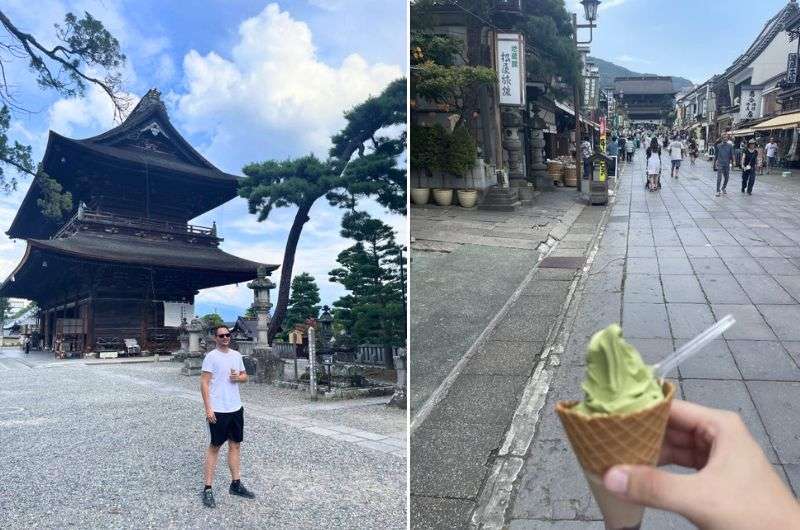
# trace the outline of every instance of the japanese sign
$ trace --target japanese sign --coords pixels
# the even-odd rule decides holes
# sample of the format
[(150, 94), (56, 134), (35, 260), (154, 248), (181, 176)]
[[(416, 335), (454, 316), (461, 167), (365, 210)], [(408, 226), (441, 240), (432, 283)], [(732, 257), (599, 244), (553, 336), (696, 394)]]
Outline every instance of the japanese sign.
[(760, 117), (761, 98), (762, 88), (759, 86), (742, 86), (740, 101), (740, 119), (744, 120), (748, 120)]
[[(599, 145), (601, 154), (606, 154), (607, 145), (606, 128), (606, 121), (605, 117), (600, 117), (600, 143)], [(604, 160), (600, 161), (599, 180), (601, 182), (605, 182), (607, 178), (607, 169), (606, 164)]]
[(520, 34), (506, 33), (497, 34), (496, 47), (497, 56), (496, 60), (500, 105), (506, 105), (525, 106), (525, 57), (523, 36)]
[(180, 302), (163, 302), (164, 310), (164, 327), (179, 327), (184, 318), (188, 324), (194, 317), (194, 306), (191, 304)]
[(797, 83), (797, 75), (798, 57), (797, 53), (788, 53), (787, 66), (786, 81), (791, 84)]

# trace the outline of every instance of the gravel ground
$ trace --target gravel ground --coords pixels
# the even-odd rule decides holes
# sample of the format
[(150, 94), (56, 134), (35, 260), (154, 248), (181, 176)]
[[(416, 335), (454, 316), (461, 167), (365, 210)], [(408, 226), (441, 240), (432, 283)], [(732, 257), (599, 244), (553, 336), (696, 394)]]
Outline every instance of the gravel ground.
[[(177, 364), (86, 366), (77, 362), (63, 367), (3, 370), (0, 394), (0, 511), (3, 528), (290, 528), (310, 528), (322, 525), (339, 528), (406, 528), (406, 459), (311, 433), (265, 414), (246, 415), (245, 440), (242, 446), (242, 481), (259, 496), (253, 502), (227, 494), (229, 475), (224, 462), (228, 451), (223, 448), (214, 485), (218, 509), (210, 510), (201, 505), (202, 457), (209, 437), (199, 400), (198, 378), (180, 376)], [(379, 405), (360, 405), (357, 400), (332, 408), (311, 404), (295, 391), (259, 385), (243, 385), (244, 410), (290, 411), (294, 415), (385, 434), (404, 430), (406, 413)]]

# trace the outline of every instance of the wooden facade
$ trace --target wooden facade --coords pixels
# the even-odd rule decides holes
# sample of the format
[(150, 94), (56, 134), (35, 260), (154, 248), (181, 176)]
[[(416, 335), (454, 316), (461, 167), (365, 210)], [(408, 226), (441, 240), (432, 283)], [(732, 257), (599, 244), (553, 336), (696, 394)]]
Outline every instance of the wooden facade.
[[(40, 308), (40, 328), (45, 347), (74, 351), (122, 350), (124, 339), (136, 339), (143, 350), (160, 351), (178, 349), (178, 328), (164, 326), (164, 302), (192, 303), (200, 289), (253, 280), (260, 264), (222, 252), (215, 227), (196, 227), (187, 221), (236, 197), (238, 177), (221, 172), (192, 148), (172, 126), (158, 92), (151, 89), (121, 126), (87, 140), (73, 140), (51, 132), (42, 165), (46, 172), (72, 194), (76, 209), (66, 221), (54, 222), (44, 217), (37, 202), (42, 196), (36, 181), (32, 184), (8, 232), (9, 237), (25, 239), (28, 246), (22, 261), (0, 288), (0, 296), (19, 297), (36, 301)], [(270, 273), (277, 265), (266, 265)]]

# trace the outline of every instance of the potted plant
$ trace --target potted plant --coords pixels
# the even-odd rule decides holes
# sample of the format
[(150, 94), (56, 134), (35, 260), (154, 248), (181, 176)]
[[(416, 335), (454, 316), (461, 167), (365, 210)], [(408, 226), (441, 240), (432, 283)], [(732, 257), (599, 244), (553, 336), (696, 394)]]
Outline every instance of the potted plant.
[[(474, 167), (477, 154), (477, 148), (475, 143), (465, 126), (457, 126), (449, 136), (447, 144), (446, 155), (446, 170), (450, 173), (459, 177), (465, 178), (470, 170)], [(478, 193), (474, 187), (466, 186), (467, 187), (457, 189), (458, 202), (462, 207), (469, 208), (474, 207), (477, 201)]]
[(423, 205), (428, 203), (430, 199), (430, 187), (422, 186), (422, 174), (429, 178), (433, 172), (441, 167), (441, 142), (444, 137), (444, 129), (439, 125), (431, 127), (412, 124), (410, 138), (410, 158), (412, 174), (415, 178), (417, 186), (411, 185), (411, 199), (414, 204)]

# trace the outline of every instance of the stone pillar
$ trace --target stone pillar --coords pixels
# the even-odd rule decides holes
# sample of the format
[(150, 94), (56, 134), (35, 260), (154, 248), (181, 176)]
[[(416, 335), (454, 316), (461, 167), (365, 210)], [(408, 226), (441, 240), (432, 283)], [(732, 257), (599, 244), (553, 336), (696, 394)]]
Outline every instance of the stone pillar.
[(178, 336), (180, 343), (179, 351), (174, 352), (173, 356), (173, 360), (179, 361), (183, 361), (189, 353), (189, 343), (188, 324), (185, 318), (183, 318), (178, 329)]
[(254, 301), (252, 306), (257, 316), (257, 326), (256, 343), (253, 349), (253, 356), (256, 363), (256, 373), (253, 381), (260, 383), (269, 383), (274, 381), (282, 375), (283, 369), (283, 362), (279, 356), (273, 355), (268, 339), (268, 333), (271, 320), (268, 312), (272, 306), (270, 299), (270, 290), (276, 286), (271, 280), (266, 267), (260, 266), (257, 273), (257, 278), (246, 285), (254, 291)]
[(542, 191), (552, 191), (554, 187), (553, 184), (553, 179), (547, 172), (547, 166), (544, 162), (543, 155), (543, 151), (545, 144), (544, 136), (541, 123), (539, 118), (535, 118), (533, 127), (530, 133), (530, 162), (528, 174), (529, 176), (528, 180), (534, 184), (537, 190)]
[(508, 165), (509, 186), (518, 191), (519, 199), (523, 201), (529, 201), (533, 199), (533, 189), (526, 179), (523, 143), (522, 135), (523, 127), (523, 123), (520, 109), (507, 108), (502, 113), (503, 135), (502, 146), (507, 155)]
[(397, 375), (397, 381), (394, 393), (389, 403), (390, 406), (394, 406), (405, 410), (407, 407), (407, 387), (406, 352), (405, 348), (398, 348), (398, 354), (394, 356), (394, 364)]
[(308, 327), (308, 334), (309, 376), (309, 384), (310, 396), (312, 400), (317, 400), (317, 389), (316, 366), (316, 344), (315, 331), (313, 327)]
[(189, 323), (187, 328), (188, 334), (188, 350), (181, 373), (184, 375), (199, 375), (201, 370), (204, 353), (201, 348), (200, 341), (201, 336), (206, 330), (204, 323), (196, 317)]

